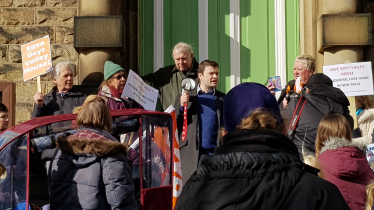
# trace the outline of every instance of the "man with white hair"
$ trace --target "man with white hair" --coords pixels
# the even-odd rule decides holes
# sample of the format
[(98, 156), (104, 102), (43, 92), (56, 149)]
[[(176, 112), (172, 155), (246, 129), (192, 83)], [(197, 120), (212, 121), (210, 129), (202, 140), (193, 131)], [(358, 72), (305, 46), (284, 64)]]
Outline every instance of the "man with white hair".
[(179, 42), (179, 43), (175, 45), (172, 52), (172, 56), (174, 60), (175, 64), (161, 68), (157, 71), (141, 77), (143, 80), (155, 88), (159, 90), (159, 96), (162, 108), (162, 110), (166, 110), (170, 105), (174, 105), (178, 95), (181, 93), (182, 89), (181, 83), (182, 79), (187, 78), (187, 77), (193, 79), (197, 84), (198, 80), (198, 73), (197, 71), (199, 63), (194, 59), (193, 54), (192, 48), (190, 45), (183, 42)]
[(42, 92), (37, 92), (34, 96), (34, 102), (35, 100), (34, 109), (32, 114), (32, 118), (43, 116), (63, 114), (68, 114), (72, 113), (73, 108), (82, 105), (86, 97), (83, 93), (71, 91), (73, 87), (73, 81), (75, 70), (75, 65), (69, 62), (58, 62), (53, 71), (53, 81), (55, 86), (47, 95), (43, 96)]

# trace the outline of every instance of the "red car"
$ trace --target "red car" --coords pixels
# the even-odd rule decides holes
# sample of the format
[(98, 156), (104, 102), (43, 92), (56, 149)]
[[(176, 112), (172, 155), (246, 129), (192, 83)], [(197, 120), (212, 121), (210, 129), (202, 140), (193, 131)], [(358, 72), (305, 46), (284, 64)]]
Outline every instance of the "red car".
[[(75, 123), (76, 114), (67, 114), (63, 115), (59, 115), (36, 118), (12, 127), (0, 134), (0, 209), (41, 209), (41, 207), (49, 204), (49, 198), (47, 172), (48, 165), (42, 159), (42, 151), (55, 147), (54, 143), (54, 139), (65, 132), (73, 133), (78, 132)], [(173, 117), (167, 113), (134, 109), (130, 110), (120, 110), (112, 111), (111, 114), (113, 121), (112, 128), (113, 132), (112, 135), (116, 137), (134, 151), (130, 154), (135, 155), (133, 169), (133, 177), (140, 201), (142, 209), (172, 209), (173, 142), (174, 136)]]

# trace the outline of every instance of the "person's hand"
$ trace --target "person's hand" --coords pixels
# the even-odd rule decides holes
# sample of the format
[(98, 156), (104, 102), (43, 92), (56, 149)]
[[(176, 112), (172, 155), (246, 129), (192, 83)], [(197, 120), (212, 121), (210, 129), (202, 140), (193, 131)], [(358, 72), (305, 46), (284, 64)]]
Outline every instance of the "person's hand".
[(184, 93), (182, 96), (181, 94), (180, 101), (181, 106), (185, 105), (184, 104), (189, 102), (189, 98), (190, 96), (189, 95)]
[(283, 106), (284, 108), (287, 107), (288, 103), (288, 102), (284, 97), (282, 104), (283, 102)]
[(37, 92), (34, 96), (34, 100), (37, 105), (39, 106), (43, 106), (44, 102), (44, 97), (42, 93), (41, 92)]
[(354, 130), (353, 128), (352, 134), (353, 138), (357, 138), (362, 137), (362, 136), (360, 128), (355, 128)]
[(271, 93), (271, 94), (275, 96), (275, 91), (274, 93), (275, 86), (271, 85), (273, 84), (268, 84), (267, 87)]

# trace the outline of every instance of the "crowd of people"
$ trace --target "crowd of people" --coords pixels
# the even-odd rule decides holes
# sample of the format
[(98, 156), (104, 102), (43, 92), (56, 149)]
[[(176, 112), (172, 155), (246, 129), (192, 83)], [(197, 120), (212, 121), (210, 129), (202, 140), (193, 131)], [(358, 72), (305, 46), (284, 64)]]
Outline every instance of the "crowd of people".
[[(180, 143), (180, 157), (184, 187), (178, 199), (175, 209), (350, 209), (358, 210), (372, 209), (374, 197), (374, 173), (365, 157), (366, 146), (373, 142), (374, 116), (374, 106), (369, 96), (356, 97), (358, 128), (354, 128), (354, 121), (348, 109), (349, 101), (341, 90), (334, 87), (331, 78), (321, 73), (316, 73), (315, 60), (311, 55), (300, 55), (295, 60), (292, 78), (276, 98), (275, 87), (271, 85), (266, 86), (253, 82), (239, 84), (226, 94), (217, 90), (219, 79), (219, 63), (207, 59), (198, 63), (194, 57), (192, 47), (180, 41), (172, 50), (174, 64), (142, 77), (144, 81), (158, 90), (160, 107), (164, 111), (171, 105), (175, 106)], [(58, 137), (56, 149), (49, 158), (50, 209), (71, 209), (78, 206), (84, 209), (138, 209), (140, 205), (136, 197), (134, 183), (131, 178), (133, 172), (131, 168), (134, 150), (130, 150), (111, 134), (110, 110), (144, 108), (131, 98), (121, 98), (129, 73), (113, 61), (106, 61), (104, 67), (104, 79), (96, 95), (87, 96), (74, 89), (73, 80), (75, 73), (75, 66), (68, 62), (60, 62), (54, 68), (53, 75), (55, 87), (46, 95), (37, 92), (34, 97), (35, 104), (32, 117), (72, 113), (78, 114), (75, 122), (79, 129), (76, 134)], [(7, 109), (0, 104), (0, 129), (7, 128)], [(183, 86), (182, 81), (188, 77), (197, 84), (195, 89), (181, 93)]]

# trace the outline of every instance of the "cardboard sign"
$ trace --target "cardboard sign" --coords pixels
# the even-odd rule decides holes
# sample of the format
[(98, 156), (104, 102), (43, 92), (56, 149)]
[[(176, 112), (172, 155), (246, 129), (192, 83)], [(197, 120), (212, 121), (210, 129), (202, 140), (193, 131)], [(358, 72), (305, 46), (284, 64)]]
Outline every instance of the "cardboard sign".
[(132, 99), (134, 100), (144, 107), (145, 110), (150, 110), (154, 111), (156, 107), (157, 100), (158, 94), (158, 90), (146, 84), (134, 71), (130, 70), (126, 83), (126, 84), (121, 96), (123, 98), (127, 97)]
[(333, 86), (339, 88), (344, 92), (346, 96), (356, 96), (369, 95), (373, 95), (374, 91), (373, 90), (373, 79), (371, 62), (361, 62), (357, 63), (353, 63), (341, 64), (335, 65), (323, 66), (323, 73), (329, 77), (330, 77), (333, 82)]
[(49, 36), (48, 35), (44, 37), (33, 41), (23, 45), (21, 45), (21, 49), (23, 69), (23, 77), (24, 81), (26, 81), (36, 77), (47, 73), (54, 69), (52, 67), (52, 62), (50, 42)]

